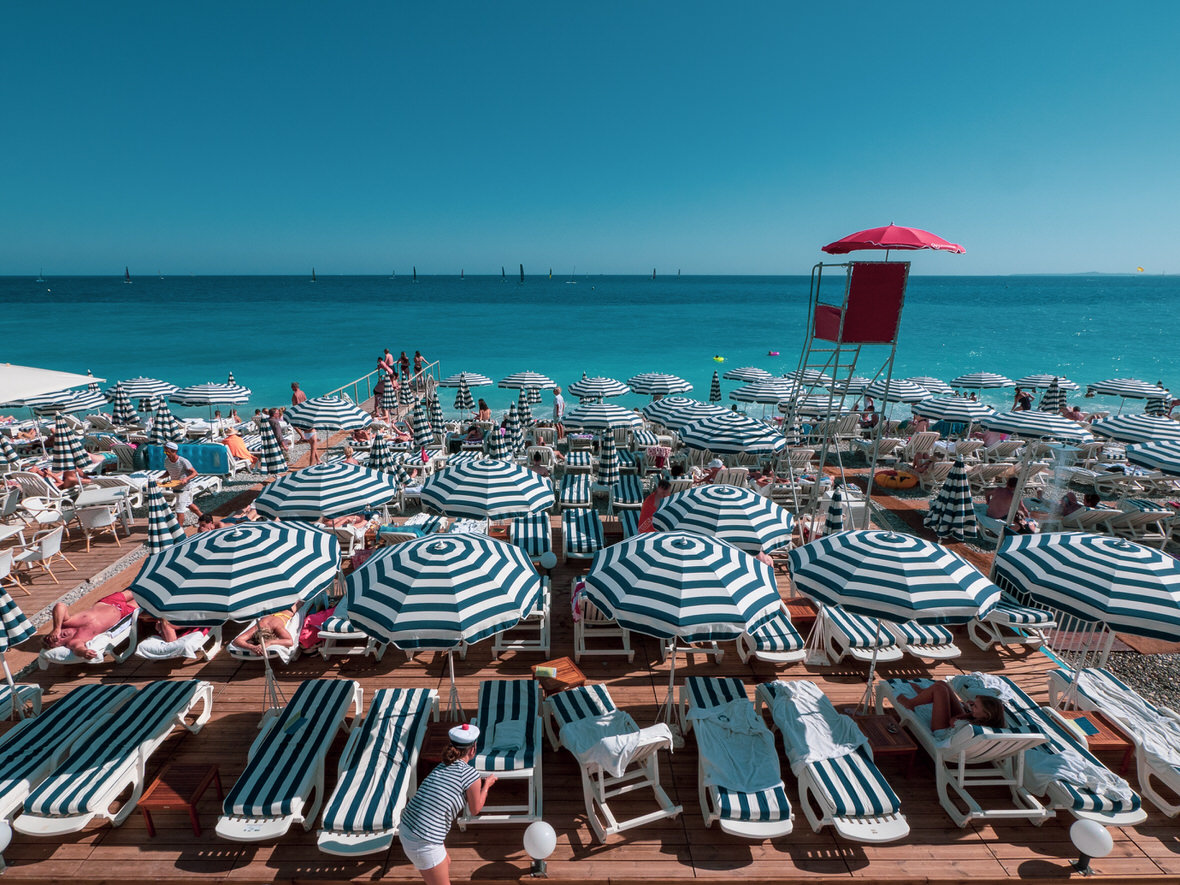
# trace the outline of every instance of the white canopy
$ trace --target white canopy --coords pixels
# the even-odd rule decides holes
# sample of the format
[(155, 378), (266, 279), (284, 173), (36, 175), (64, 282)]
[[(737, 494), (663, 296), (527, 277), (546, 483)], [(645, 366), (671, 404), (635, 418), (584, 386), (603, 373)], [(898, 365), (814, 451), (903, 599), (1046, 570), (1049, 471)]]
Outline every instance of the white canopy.
[(86, 384), (107, 380), (86, 375), (15, 365), (5, 363), (0, 365), (0, 402), (7, 403)]

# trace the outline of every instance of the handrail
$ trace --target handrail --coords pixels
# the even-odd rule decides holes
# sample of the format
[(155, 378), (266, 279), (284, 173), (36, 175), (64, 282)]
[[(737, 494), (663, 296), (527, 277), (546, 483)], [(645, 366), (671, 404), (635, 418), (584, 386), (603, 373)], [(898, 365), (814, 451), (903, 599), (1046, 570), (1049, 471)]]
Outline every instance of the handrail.
[[(414, 403), (406, 404), (400, 402), (393, 419), (399, 420), (405, 416), (422, 397), (434, 391), (438, 384), (441, 374), (441, 362), (437, 360), (426, 364), (420, 372), (416, 373), (405, 383), (416, 392)], [(328, 392), (324, 396), (350, 396), (351, 400), (358, 405), (362, 405), (371, 398), (378, 379), (379, 371), (375, 369), (351, 382)], [(363, 396), (359, 395), (362, 388), (365, 392)]]

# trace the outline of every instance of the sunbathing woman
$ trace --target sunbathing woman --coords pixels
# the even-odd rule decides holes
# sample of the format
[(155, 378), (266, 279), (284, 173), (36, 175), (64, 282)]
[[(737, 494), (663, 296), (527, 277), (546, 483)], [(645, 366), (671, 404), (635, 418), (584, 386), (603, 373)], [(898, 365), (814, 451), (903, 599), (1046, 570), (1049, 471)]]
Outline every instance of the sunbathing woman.
[(294, 647), (295, 639), (286, 627), (295, 614), (295, 605), (289, 609), (275, 614), (262, 617), (257, 623), (241, 633), (232, 641), (231, 645), (261, 655), (263, 651), (262, 640), (267, 646)]
[(923, 688), (911, 683), (917, 694), (910, 696), (898, 696), (898, 703), (910, 710), (926, 704), (932, 705), (931, 718), (931, 728), (939, 738), (947, 735), (938, 735), (939, 731), (952, 728), (963, 722), (995, 728), (1003, 728), (1005, 723), (1003, 707), (999, 698), (980, 694), (970, 702), (961, 702), (946, 682), (936, 682)]

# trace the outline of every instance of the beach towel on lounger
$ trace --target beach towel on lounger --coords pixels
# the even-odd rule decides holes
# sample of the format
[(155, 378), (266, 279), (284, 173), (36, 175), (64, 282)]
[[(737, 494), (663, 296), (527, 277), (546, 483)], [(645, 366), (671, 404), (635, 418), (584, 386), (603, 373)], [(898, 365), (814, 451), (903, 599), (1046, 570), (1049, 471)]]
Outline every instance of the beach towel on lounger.
[(837, 712), (831, 702), (814, 683), (804, 681), (780, 682), (773, 699), (773, 717), (783, 736), (786, 754), (796, 775), (808, 764), (827, 760), (854, 753), (859, 749), (869, 747), (868, 739), (852, 719)]
[(720, 786), (734, 792), (753, 793), (769, 790), (782, 783), (773, 735), (758, 716), (747, 698), (741, 698), (715, 707), (693, 707), (687, 714), (696, 735), (706, 784)]

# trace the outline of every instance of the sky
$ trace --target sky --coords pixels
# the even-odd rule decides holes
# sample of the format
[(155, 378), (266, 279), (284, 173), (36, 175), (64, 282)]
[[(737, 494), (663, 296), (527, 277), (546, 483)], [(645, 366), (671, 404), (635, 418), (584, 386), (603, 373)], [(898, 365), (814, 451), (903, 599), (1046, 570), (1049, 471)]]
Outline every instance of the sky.
[(523, 262), (529, 272), (736, 274), (802, 274), (823, 257), (819, 247), (857, 230), (892, 223), (928, 229), (967, 248), (966, 255), (912, 255), (914, 273), (956, 274), (1180, 272), (1179, 54), (1180, 4), (846, 4), (647, 2), (349, 2), (49, 2), (7, 4), (0, 78), (6, 133), (0, 175), (0, 274), (182, 273), (217, 274), (401, 274), (495, 273)]

